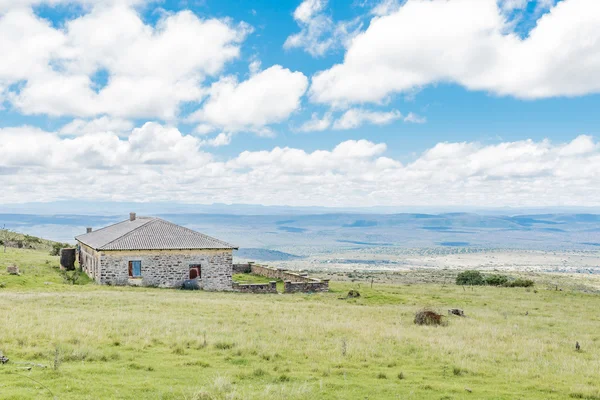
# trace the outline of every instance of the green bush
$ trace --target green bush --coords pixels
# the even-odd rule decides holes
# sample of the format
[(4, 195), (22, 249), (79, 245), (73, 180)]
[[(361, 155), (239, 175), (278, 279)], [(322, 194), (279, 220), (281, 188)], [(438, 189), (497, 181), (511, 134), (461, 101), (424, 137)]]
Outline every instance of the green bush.
[(534, 281), (528, 279), (524, 279), (518, 278), (513, 281), (507, 283), (505, 286), (510, 287), (530, 287), (534, 286)]
[(456, 281), (456, 285), (486, 285), (493, 286), (516, 287), (530, 287), (534, 286), (534, 282), (532, 280), (519, 278), (513, 280), (511, 277), (505, 275), (495, 274), (486, 276), (477, 271), (464, 271), (457, 276)]
[(465, 271), (460, 273), (459, 273), (456, 279), (456, 285), (485, 285), (485, 280), (482, 274), (478, 271)]
[(485, 282), (487, 285), (494, 286), (505, 286), (509, 281), (508, 277), (504, 275), (494, 274), (496, 275), (490, 275), (485, 278)]
[(56, 242), (52, 244), (52, 248), (50, 252), (50, 255), (53, 256), (57, 256), (60, 254), (60, 250), (63, 248), (67, 248), (70, 247), (69, 244)]
[(80, 270), (75, 270), (71, 271), (61, 270), (60, 273), (62, 277), (65, 284), (77, 285), (78, 284), (81, 277), (81, 273)]

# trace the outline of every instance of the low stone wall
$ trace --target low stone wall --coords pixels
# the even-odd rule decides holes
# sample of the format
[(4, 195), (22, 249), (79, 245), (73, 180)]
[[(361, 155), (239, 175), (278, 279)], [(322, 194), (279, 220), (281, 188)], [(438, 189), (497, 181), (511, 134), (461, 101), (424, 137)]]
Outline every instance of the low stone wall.
[(284, 281), (284, 293), (300, 293), (321, 292), (328, 292), (329, 288), (329, 280), (324, 280), (316, 282), (298, 282)]
[(301, 292), (305, 293), (316, 292), (327, 292), (329, 289), (329, 280), (322, 280), (311, 278), (306, 274), (296, 273), (279, 268), (274, 268), (263, 265), (250, 263), (251, 271), (252, 274), (264, 276), (273, 279), (279, 279), (284, 281), (284, 293), (294, 293)]
[(247, 263), (243, 264), (233, 264), (233, 274), (240, 274), (247, 273), (251, 273), (251, 265), (250, 263)]
[(320, 282), (320, 280), (308, 277), (308, 275), (304, 274), (294, 273), (284, 269), (278, 268), (274, 268), (263, 265), (257, 264), (251, 264), (251, 273), (258, 275), (264, 276), (269, 278), (278, 279), (285, 281), (300, 282)]
[(233, 283), (233, 290), (244, 293), (277, 293), (276, 284), (275, 280), (265, 284), (245, 284)]

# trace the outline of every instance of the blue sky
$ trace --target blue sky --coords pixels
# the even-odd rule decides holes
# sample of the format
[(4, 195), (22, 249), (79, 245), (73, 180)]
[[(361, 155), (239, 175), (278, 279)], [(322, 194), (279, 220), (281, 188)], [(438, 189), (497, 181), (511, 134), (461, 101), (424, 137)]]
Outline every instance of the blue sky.
[[(13, 56), (0, 62), (0, 153), (0, 179), (7, 189), (4, 203), (21, 203), (32, 186), (39, 200), (131, 200), (131, 181), (142, 182), (139, 201), (157, 201), (359, 206), (376, 205), (598, 206), (598, 136), (600, 95), (600, 38), (599, 3), (591, 0), (448, 0), (306, 0), (302, 1), (128, 0), (0, 0), (0, 50)], [(63, 180), (70, 194), (47, 185), (49, 178)], [(78, 190), (75, 181), (86, 180), (89, 190)], [(71, 148), (71, 158), (60, 151)]]

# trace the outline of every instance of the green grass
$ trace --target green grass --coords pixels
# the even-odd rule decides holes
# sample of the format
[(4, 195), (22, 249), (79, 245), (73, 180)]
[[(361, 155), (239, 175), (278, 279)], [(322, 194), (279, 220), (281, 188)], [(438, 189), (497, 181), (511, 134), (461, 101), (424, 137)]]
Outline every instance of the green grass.
[[(0, 257), (0, 266), (9, 261), (25, 265), (23, 277), (6, 276), (2, 267), (0, 281), (8, 283), (0, 292), (0, 349), (12, 362), (0, 366), (0, 399), (77, 399), (457, 399), (600, 399), (600, 317), (597, 312), (600, 297), (572, 290), (478, 287), (466, 290), (457, 285), (422, 284), (402, 285), (382, 284), (359, 288), (361, 298), (344, 300), (346, 292), (358, 284), (350, 282), (331, 282), (331, 294), (261, 295), (180, 291), (176, 290), (65, 285), (52, 265), (46, 266), (46, 255), (20, 251)], [(444, 312), (451, 307), (463, 308), (468, 318), (451, 317), (446, 327), (415, 326), (414, 313), (425, 306)], [(48, 366), (24, 369), (26, 362)], [(580, 342), (583, 351), (575, 352), (575, 340)], [(26, 285), (18, 282), (32, 274)]]
[[(276, 279), (268, 278), (260, 275), (246, 273), (242, 274), (234, 274), (232, 278), (234, 282), (242, 284), (246, 284), (267, 283)], [(278, 278), (276, 286), (279, 293), (283, 293), (284, 289), (284, 282)]]
[[(46, 289), (53, 290), (55, 286), (59, 286), (54, 290), (61, 290), (61, 287), (64, 282), (59, 269), (59, 256), (50, 256), (46, 250), (18, 249), (8, 247), (5, 252), (0, 247), (0, 287), (10, 288), (33, 289)], [(18, 266), (20, 270), (20, 276), (12, 276), (7, 274), (6, 269), (8, 266), (13, 264)], [(86, 275), (82, 273), (78, 284), (87, 284), (92, 281)]]

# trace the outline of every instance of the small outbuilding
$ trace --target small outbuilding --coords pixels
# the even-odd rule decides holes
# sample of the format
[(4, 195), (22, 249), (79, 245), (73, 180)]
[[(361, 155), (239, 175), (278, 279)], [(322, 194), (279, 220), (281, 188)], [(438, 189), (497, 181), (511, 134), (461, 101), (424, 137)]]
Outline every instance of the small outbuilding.
[(232, 290), (232, 253), (236, 246), (156, 217), (138, 217), (132, 212), (128, 220), (93, 231), (88, 227), (87, 233), (75, 237), (78, 243), (78, 255), (80, 266), (92, 279), (101, 284), (170, 287), (180, 287), (184, 281), (192, 279), (197, 281), (200, 288), (207, 290)]

